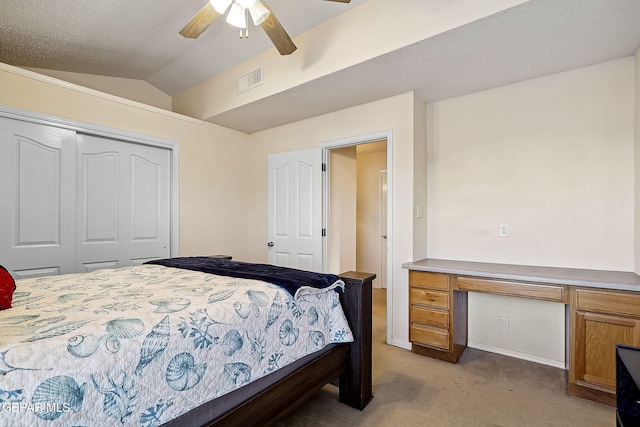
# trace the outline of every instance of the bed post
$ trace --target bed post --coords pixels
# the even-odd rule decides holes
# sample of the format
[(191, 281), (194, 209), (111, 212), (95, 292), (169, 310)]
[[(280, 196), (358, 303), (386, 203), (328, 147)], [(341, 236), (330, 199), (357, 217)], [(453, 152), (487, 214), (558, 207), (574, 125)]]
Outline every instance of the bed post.
[(345, 372), (339, 377), (339, 400), (344, 403), (361, 411), (373, 397), (372, 392), (372, 281), (377, 275), (350, 271), (339, 275), (347, 287), (341, 299), (342, 305), (354, 336), (354, 342), (350, 347), (348, 366)]

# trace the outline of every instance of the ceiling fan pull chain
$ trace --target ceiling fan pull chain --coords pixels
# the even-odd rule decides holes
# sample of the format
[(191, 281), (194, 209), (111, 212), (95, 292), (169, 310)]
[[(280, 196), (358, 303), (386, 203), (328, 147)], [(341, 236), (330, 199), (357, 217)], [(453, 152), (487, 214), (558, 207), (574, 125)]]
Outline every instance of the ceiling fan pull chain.
[(244, 27), (244, 36), (243, 33), (243, 28), (240, 29), (239, 36), (240, 39), (247, 38), (249, 38), (249, 19), (248, 21), (249, 16), (249, 12), (246, 8), (244, 11), (246, 15), (246, 22), (247, 24), (245, 29)]
[(249, 30), (250, 22), (249, 9), (245, 9), (246, 21), (247, 24), (245, 30), (245, 38), (249, 38)]

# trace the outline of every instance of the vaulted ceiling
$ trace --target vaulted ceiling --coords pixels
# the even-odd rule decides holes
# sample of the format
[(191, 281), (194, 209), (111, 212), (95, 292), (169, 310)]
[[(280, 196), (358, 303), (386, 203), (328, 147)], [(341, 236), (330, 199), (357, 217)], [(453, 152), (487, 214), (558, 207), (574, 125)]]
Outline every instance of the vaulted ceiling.
[[(530, 0), (521, 4), (302, 83), (203, 118), (212, 122), (248, 133), (413, 90), (427, 102), (448, 98), (632, 55), (640, 44), (640, 0)], [(44, 2), (37, 0), (0, 0), (0, 61), (17, 66), (60, 70), (144, 80), (170, 95), (179, 93), (272, 48), (270, 41), (258, 28), (253, 29), (250, 39), (238, 40), (238, 31), (219, 18), (195, 41), (181, 38), (177, 32), (203, 6), (203, 0), (111, 0), (103, 3), (75, 0)], [(352, 0), (350, 4), (313, 0), (269, 0), (269, 5), (295, 41), (296, 36), (349, 10), (353, 15), (366, 0)], [(398, 8), (415, 0), (397, 0)]]

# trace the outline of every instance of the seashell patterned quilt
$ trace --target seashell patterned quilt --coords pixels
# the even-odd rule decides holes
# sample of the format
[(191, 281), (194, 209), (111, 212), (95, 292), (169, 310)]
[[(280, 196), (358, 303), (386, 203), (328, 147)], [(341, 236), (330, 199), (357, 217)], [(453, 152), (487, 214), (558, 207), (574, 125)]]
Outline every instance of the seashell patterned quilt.
[(13, 298), (13, 308), (0, 311), (0, 426), (68, 426), (73, 425), (156, 426), (175, 418), (193, 408), (272, 372), (331, 343), (352, 342), (353, 338), (334, 290), (302, 294), (295, 298), (278, 286), (255, 280), (234, 278), (155, 265), (144, 265), (113, 270), (19, 280)]

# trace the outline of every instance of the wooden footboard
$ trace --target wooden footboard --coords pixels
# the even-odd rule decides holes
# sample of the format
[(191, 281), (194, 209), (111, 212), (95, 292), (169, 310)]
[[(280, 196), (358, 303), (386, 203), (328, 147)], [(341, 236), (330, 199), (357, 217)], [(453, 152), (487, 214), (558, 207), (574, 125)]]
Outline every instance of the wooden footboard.
[(339, 381), (340, 391), (339, 397), (341, 402), (358, 409), (362, 410), (373, 397), (372, 390), (372, 281), (377, 276), (367, 273), (362, 273), (350, 271), (340, 275), (346, 285), (346, 291), (341, 300), (346, 315), (354, 336), (354, 342), (350, 346), (348, 366)]
[(347, 345), (339, 345), (273, 384), (257, 394), (250, 396), (242, 403), (230, 411), (217, 418), (207, 425), (219, 427), (244, 426), (269, 426), (284, 418), (316, 393), (325, 385), (345, 370), (345, 364), (349, 357)]
[[(328, 351), (256, 394), (249, 396), (243, 402), (224, 414), (204, 424), (208, 426), (269, 426), (282, 419), (327, 384), (337, 377), (339, 386), (339, 401), (362, 411), (372, 398), (372, 282), (376, 275), (356, 272), (347, 272), (340, 275), (346, 286), (346, 292), (341, 295), (341, 303), (354, 335), (354, 342), (350, 344), (338, 344)], [(215, 399), (172, 421), (169, 425), (195, 425), (202, 424), (202, 418), (207, 412), (207, 408), (215, 406)]]

